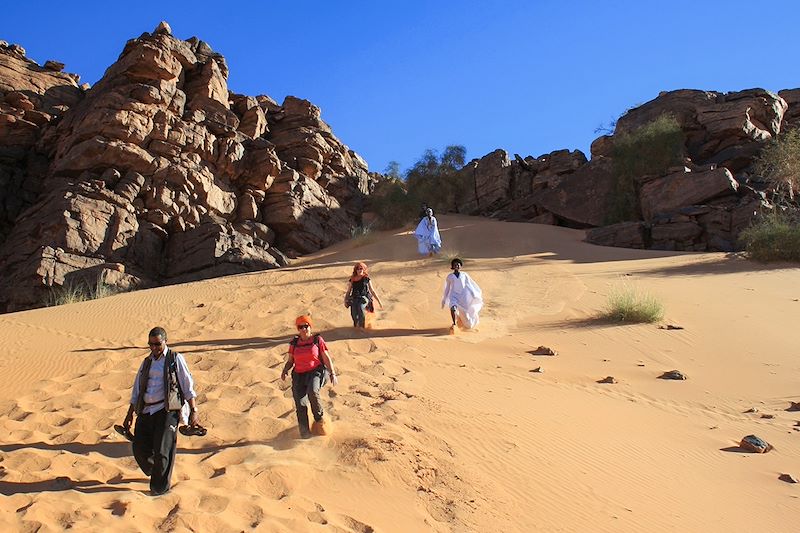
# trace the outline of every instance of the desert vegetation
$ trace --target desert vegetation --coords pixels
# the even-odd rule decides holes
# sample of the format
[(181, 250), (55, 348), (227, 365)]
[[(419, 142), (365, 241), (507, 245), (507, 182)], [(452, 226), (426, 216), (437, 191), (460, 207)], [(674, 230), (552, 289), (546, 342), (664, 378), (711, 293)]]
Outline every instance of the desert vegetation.
[(427, 149), (420, 158), (402, 175), (397, 162), (391, 162), (384, 172), (386, 179), (380, 183), (369, 199), (371, 210), (381, 214), (381, 227), (386, 228), (398, 227), (417, 218), (422, 202), (439, 212), (458, 212), (458, 207), (463, 201), (468, 188), (458, 172), (465, 164), (466, 148), (459, 145), (449, 145), (440, 155), (436, 150)]
[(605, 311), (602, 317), (616, 322), (639, 323), (652, 323), (661, 320), (664, 316), (664, 308), (662, 303), (653, 295), (629, 285), (622, 285), (612, 289), (607, 298)]
[(52, 287), (44, 302), (46, 306), (56, 306), (98, 299), (114, 295), (120, 292), (120, 291), (98, 279), (94, 285), (84, 282), (66, 283), (63, 285)]
[(610, 197), (610, 203), (607, 224), (639, 219), (637, 179), (646, 176), (656, 176), (665, 174), (670, 167), (681, 164), (684, 156), (685, 136), (677, 120), (670, 114), (665, 114), (630, 133), (619, 133), (614, 135), (613, 162), (614, 190)]
[(800, 188), (800, 129), (791, 129), (774, 139), (764, 148), (754, 164), (754, 171), (767, 182), (775, 207), (773, 211), (764, 213), (748, 228), (740, 234), (740, 239), (750, 257), (759, 261), (800, 261), (800, 207), (798, 203)]
[(767, 213), (761, 216), (758, 221), (742, 232), (740, 238), (748, 255), (753, 259), (764, 262), (777, 261), (793, 261), (800, 262), (800, 213), (796, 210), (778, 210), (771, 213)]

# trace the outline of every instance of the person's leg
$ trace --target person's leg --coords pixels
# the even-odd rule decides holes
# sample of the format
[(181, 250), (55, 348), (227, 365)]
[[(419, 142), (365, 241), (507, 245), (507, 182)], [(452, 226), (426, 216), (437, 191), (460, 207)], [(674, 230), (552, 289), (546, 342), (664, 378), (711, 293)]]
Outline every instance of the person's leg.
[(134, 433), (134, 439), (132, 445), (133, 454), (136, 461), (143, 473), (149, 477), (152, 473), (153, 467), (154, 443), (154, 422), (153, 415), (142, 414), (136, 418)]
[(365, 328), (366, 310), (369, 302), (367, 297), (361, 296), (358, 301), (358, 312), (359, 318), (358, 327)]
[(351, 306), (351, 315), (354, 327), (359, 327), (363, 328), (365, 324), (365, 318), (366, 306), (368, 305), (368, 301), (366, 297), (360, 296), (362, 297), (354, 297)]
[(311, 411), (314, 419), (317, 423), (323, 419), (323, 409), (320, 395), (320, 391), (325, 381), (324, 375), (325, 371), (322, 368), (321, 370), (313, 372), (313, 376), (308, 381), (306, 392), (311, 407)]
[(307, 406), (307, 396), (306, 392), (307, 386), (307, 380), (305, 374), (302, 373), (292, 372), (292, 391), (295, 404), (298, 425), (301, 437), (306, 438), (310, 436), (308, 413)]
[(166, 493), (170, 488), (170, 481), (175, 459), (177, 436), (177, 429), (179, 421), (179, 412), (162, 410), (153, 415), (155, 426), (155, 446), (154, 463), (150, 486), (152, 492), (157, 495)]
[(456, 324), (456, 320), (457, 306), (453, 305), (450, 308), (451, 317), (452, 321), (452, 325), (455, 326)]
[(353, 297), (352, 302), (350, 307), (351, 317), (353, 321), (353, 326), (358, 328), (361, 321), (360, 316), (363, 315), (363, 311), (361, 309), (359, 304), (361, 299), (357, 297)]
[(318, 435), (326, 435), (327, 431), (323, 417), (324, 413), (320, 396), (320, 390), (325, 383), (326, 379), (326, 372), (324, 367), (314, 372), (313, 376), (309, 381), (307, 389), (307, 393), (311, 407), (311, 409), (314, 419), (311, 429), (312, 433)]

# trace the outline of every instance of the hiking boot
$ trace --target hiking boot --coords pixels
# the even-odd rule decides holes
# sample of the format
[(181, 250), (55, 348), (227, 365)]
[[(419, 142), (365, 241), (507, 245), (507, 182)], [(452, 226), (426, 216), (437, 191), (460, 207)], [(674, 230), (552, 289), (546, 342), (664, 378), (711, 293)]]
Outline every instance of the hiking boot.
[(319, 436), (324, 436), (328, 434), (327, 429), (324, 419), (319, 421), (315, 421), (312, 423), (311, 430), (312, 433)]

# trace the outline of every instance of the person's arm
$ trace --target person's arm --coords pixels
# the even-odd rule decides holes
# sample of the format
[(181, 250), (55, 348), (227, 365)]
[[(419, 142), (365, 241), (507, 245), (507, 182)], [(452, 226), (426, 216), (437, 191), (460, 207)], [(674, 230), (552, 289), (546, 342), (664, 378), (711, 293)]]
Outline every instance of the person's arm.
[(374, 298), (378, 303), (380, 306), (382, 310), (383, 306), (383, 305), (379, 297), (372, 284), (371, 279), (368, 284), (368, 288), (370, 292)]
[(185, 360), (180, 353), (176, 353), (176, 363), (178, 382), (185, 399), (189, 405), (190, 412), (188, 421), (189, 425), (197, 425), (197, 418), (196, 393), (193, 387), (194, 382)]
[(350, 297), (352, 292), (352, 282), (350, 279), (348, 282), (348, 287), (346, 293), (344, 297), (344, 303), (346, 304), (348, 297)]
[(334, 367), (332, 359), (327, 349), (322, 351), (322, 357), (323, 363), (327, 369), (331, 377), (331, 382), (334, 386), (338, 384), (338, 379)]
[(132, 425), (135, 408), (138, 398), (140, 385), (139, 382), (140, 376), (144, 362), (142, 362), (138, 370), (137, 370), (132, 389), (130, 402), (129, 407), (127, 413), (123, 422), (124, 427), (128, 428)]
[(133, 417), (135, 408), (135, 404), (130, 404), (127, 413), (123, 422), (123, 426), (128, 430), (131, 426), (133, 422)]
[(281, 380), (285, 380), (287, 375), (294, 365), (293, 355), (290, 350), (286, 355), (286, 361), (283, 369), (281, 375)]
[(441, 307), (444, 308), (452, 286), (452, 282), (451, 275), (447, 275), (449, 276), (446, 279), (446, 283), (444, 291), (442, 298)]

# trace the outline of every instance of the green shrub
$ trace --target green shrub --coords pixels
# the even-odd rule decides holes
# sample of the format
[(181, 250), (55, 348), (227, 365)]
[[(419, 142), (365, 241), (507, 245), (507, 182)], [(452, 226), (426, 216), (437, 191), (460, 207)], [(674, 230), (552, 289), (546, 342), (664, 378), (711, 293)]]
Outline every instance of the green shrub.
[(466, 153), (466, 149), (459, 145), (451, 145), (446, 147), (441, 156), (434, 150), (429, 149), (424, 152), (422, 157), (406, 172), (406, 182), (408, 194), (416, 205), (425, 203), (437, 212), (458, 212), (459, 206), (463, 204), (471, 190), (474, 195), (474, 188), (470, 188), (467, 175), (457, 172), (464, 166)]
[(663, 305), (652, 295), (641, 292), (630, 286), (623, 286), (612, 290), (607, 299), (604, 317), (619, 322), (642, 323), (649, 323), (656, 322), (662, 319), (664, 315)]
[(774, 261), (800, 261), (800, 217), (796, 211), (776, 211), (763, 216), (756, 222), (740, 234), (739, 239), (744, 244), (746, 251), (750, 257), (756, 260), (765, 262)]
[(665, 114), (631, 132), (615, 134), (613, 138), (613, 171), (614, 181), (606, 219), (607, 224), (639, 219), (640, 209), (638, 199), (637, 178), (650, 175), (663, 175), (671, 167), (682, 164), (685, 150), (685, 136), (676, 118), (670, 114)]
[(392, 229), (400, 227), (411, 221), (416, 219), (419, 209), (419, 204), (407, 194), (404, 184), (399, 180), (390, 178), (379, 183), (368, 199), (367, 208), (379, 216), (377, 226), (383, 229)]
[(449, 266), (452, 260), (456, 258), (459, 258), (465, 261), (465, 257), (456, 249), (452, 247), (445, 245), (436, 256), (439, 261), (441, 261)]
[(755, 172), (767, 179), (778, 194), (785, 196), (791, 201), (800, 193), (800, 129), (791, 129), (774, 139), (766, 145), (757, 158), (754, 165)]
[(75, 303), (107, 297), (119, 293), (117, 289), (98, 280), (93, 287), (84, 282), (68, 283), (64, 285), (52, 287), (45, 301), (45, 306), (57, 306)]
[(351, 238), (355, 243), (356, 247), (363, 246), (377, 241), (377, 236), (372, 233), (372, 224), (367, 224), (362, 226), (352, 227), (350, 232), (351, 234)]

